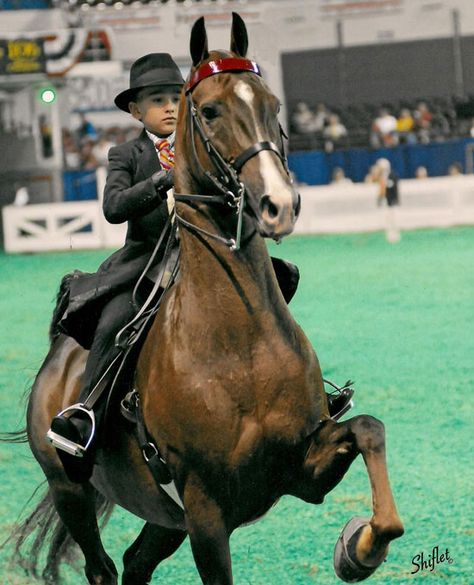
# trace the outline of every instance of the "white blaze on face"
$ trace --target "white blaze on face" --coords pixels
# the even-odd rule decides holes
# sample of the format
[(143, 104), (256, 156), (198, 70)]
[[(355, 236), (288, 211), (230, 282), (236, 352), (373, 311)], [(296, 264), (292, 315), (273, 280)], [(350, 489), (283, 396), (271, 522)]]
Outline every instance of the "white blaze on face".
[[(289, 187), (278, 168), (275, 157), (268, 151), (264, 150), (257, 155), (260, 165), (260, 172), (264, 182), (264, 194), (270, 195), (275, 202), (285, 203), (289, 197), (291, 203), (291, 195)], [(253, 102), (254, 100), (254, 94), (252, 89), (248, 84), (239, 79), (234, 88), (234, 92), (249, 108), (252, 118), (254, 124), (257, 141), (264, 141), (262, 130), (256, 118)]]

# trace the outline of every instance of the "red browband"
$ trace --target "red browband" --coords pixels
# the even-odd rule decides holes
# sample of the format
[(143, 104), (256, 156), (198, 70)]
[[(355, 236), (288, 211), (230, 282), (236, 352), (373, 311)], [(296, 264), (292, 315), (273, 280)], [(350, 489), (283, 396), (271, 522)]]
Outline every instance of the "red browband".
[(230, 57), (208, 62), (200, 66), (190, 77), (186, 85), (186, 93), (188, 93), (201, 81), (206, 78), (221, 72), (240, 71), (249, 71), (258, 75), (261, 76), (261, 73), (259, 67), (256, 62), (241, 58)]

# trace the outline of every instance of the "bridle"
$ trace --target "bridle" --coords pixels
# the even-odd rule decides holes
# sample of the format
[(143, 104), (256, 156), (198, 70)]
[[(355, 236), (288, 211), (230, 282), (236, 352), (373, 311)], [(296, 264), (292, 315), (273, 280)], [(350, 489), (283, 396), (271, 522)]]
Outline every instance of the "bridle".
[[(237, 217), (236, 238), (225, 238), (217, 234), (213, 234), (187, 221), (175, 211), (178, 222), (192, 230), (199, 232), (207, 236), (218, 240), (226, 245), (233, 251), (240, 249), (246, 189), (240, 178), (240, 173), (246, 162), (263, 150), (268, 150), (277, 154), (288, 174), (287, 158), (283, 145), (283, 138), (281, 150), (273, 141), (262, 141), (256, 142), (235, 158), (232, 162), (225, 160), (208, 136), (199, 117), (192, 96), (193, 89), (204, 79), (222, 72), (240, 72), (247, 71), (261, 76), (260, 69), (255, 62), (243, 58), (227, 57), (205, 63), (190, 75), (185, 87), (186, 107), (193, 154), (194, 159), (200, 171), (215, 187), (217, 194), (210, 195), (202, 194), (190, 194), (174, 193), (174, 199), (179, 202), (201, 202), (227, 205), (236, 211)], [(214, 173), (204, 168), (198, 156), (196, 144), (196, 134), (198, 135), (214, 168)], [(280, 124), (281, 137), (285, 136)]]

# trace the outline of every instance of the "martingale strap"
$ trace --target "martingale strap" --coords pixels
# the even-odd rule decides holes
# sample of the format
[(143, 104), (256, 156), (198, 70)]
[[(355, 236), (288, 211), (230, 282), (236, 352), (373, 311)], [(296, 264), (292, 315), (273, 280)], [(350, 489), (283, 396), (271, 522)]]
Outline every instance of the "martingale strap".
[(229, 72), (248, 71), (261, 76), (261, 72), (257, 63), (248, 59), (232, 57), (210, 61), (200, 66), (190, 77), (185, 89), (185, 93), (187, 94), (192, 91), (197, 84), (204, 79), (216, 74), (224, 72)]

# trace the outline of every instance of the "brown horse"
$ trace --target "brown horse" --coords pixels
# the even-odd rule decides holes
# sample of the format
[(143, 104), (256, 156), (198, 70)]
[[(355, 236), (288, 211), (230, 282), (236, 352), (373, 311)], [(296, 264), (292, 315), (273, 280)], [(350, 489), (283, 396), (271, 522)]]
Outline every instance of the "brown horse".
[(403, 533), (387, 477), (383, 424), (366, 414), (338, 423), (329, 418), (320, 366), (310, 343), (292, 317), (280, 292), (263, 237), (278, 239), (292, 232), (299, 208), (299, 198), (288, 175), (277, 116), (279, 102), (261, 78), (257, 65), (246, 59), (247, 37), (244, 22), (234, 13), (230, 51), (208, 51), (204, 19), (197, 20), (191, 33), (192, 72), (183, 92), (177, 130), (175, 183), (176, 193), (176, 217), (180, 227), (181, 263), (179, 279), (166, 295), (140, 353), (135, 380), (148, 430), (166, 461), (183, 505), (183, 510), (156, 485), (127, 422), (118, 416), (98, 452), (91, 482), (76, 485), (67, 479), (54, 448), (44, 440), (53, 415), (76, 400), (87, 354), (76, 342), (62, 334), (56, 337), (32, 388), (27, 417), (28, 441), (49, 482), (49, 493), (29, 519), (49, 518), (44, 526), (55, 525), (45, 575), (56, 584), (59, 557), (65, 552), (64, 537), (68, 533), (84, 552), (86, 576), (90, 584), (117, 584), (117, 571), (101, 542), (96, 514), (105, 501), (120, 505), (147, 522), (140, 535), (124, 556), (123, 585), (147, 584), (159, 562), (175, 552), (188, 535), (202, 582), (208, 585), (229, 585), (233, 582), (229, 538), (234, 529), (263, 515), (282, 495), (289, 494), (318, 505), (343, 477), (357, 455), (362, 454), (369, 474), (373, 498), (373, 516), (369, 519), (354, 518), (345, 528), (335, 550), (336, 573), (348, 583), (365, 579), (386, 558), (389, 542)]

